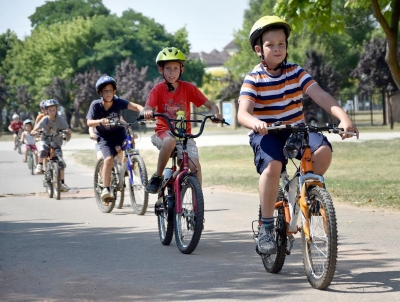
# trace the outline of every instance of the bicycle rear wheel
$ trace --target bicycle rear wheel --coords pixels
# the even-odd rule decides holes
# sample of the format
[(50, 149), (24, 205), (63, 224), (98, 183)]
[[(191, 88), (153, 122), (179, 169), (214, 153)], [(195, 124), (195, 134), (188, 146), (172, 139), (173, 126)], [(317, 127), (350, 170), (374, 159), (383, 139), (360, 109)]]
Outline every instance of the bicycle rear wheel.
[(317, 289), (324, 289), (329, 286), (333, 278), (336, 266), (337, 258), (337, 226), (335, 210), (330, 196), (326, 189), (319, 187), (313, 187), (309, 192), (311, 203), (308, 210), (308, 221), (310, 228), (310, 235), (311, 239), (308, 243), (303, 231), (302, 234), (302, 250), (304, 269), (308, 280), (313, 287)]
[(189, 175), (184, 180), (181, 189), (181, 193), (182, 213), (175, 213), (175, 240), (180, 251), (185, 254), (189, 254), (193, 252), (199, 243), (203, 228), (204, 212), (204, 202), (202, 190), (198, 179), (194, 176)]
[[(287, 237), (286, 232), (286, 225), (284, 207), (282, 206), (275, 209), (274, 212), (275, 222), (274, 220), (275, 227), (277, 250), (277, 254), (261, 254), (262, 261), (265, 268), (269, 273), (278, 273), (283, 267), (286, 256)], [(277, 201), (282, 201), (284, 198), (284, 193), (281, 187), (279, 187)], [(261, 208), (259, 214), (259, 220), (261, 220)]]
[(144, 190), (148, 182), (147, 170), (144, 161), (140, 155), (131, 155), (132, 170), (132, 174), (133, 182), (129, 184), (129, 188), (132, 208), (134, 212), (139, 215), (144, 215), (147, 209), (148, 205), (149, 193)]
[[(101, 198), (101, 194), (103, 189), (102, 170), (104, 162), (104, 160), (103, 159), (99, 159), (96, 165), (94, 175), (94, 190), (96, 201), (97, 204), (101, 212), (106, 213), (110, 213), (113, 209), (115, 205), (115, 198), (113, 201), (111, 200), (107, 202), (103, 202)], [(112, 185), (112, 181), (110, 184), (110, 189)]]
[(159, 207), (155, 206), (155, 214), (157, 215), (158, 223), (158, 227), (160, 240), (163, 245), (168, 245), (172, 242), (174, 227), (174, 202), (172, 196), (168, 199), (168, 189), (164, 189), (158, 196), (163, 199), (163, 203)]
[(54, 198), (56, 198), (56, 200), (60, 200), (61, 188), (60, 172), (58, 164), (58, 162), (54, 161), (51, 163), (52, 175), (52, 180), (51, 180), (53, 188), (54, 194)]

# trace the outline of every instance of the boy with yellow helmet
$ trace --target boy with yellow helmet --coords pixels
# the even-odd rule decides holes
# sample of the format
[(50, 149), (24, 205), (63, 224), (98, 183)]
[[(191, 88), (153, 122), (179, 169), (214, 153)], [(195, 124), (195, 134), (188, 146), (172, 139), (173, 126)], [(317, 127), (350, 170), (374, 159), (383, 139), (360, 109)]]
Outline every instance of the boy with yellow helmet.
[[(190, 119), (190, 103), (193, 102), (195, 106), (199, 107), (203, 105), (210, 109), (212, 113), (217, 119), (222, 119), (218, 107), (209, 101), (200, 91), (197, 87), (188, 82), (179, 80), (184, 70), (184, 66), (186, 59), (184, 54), (178, 49), (174, 47), (167, 47), (160, 51), (156, 59), (159, 73), (163, 76), (165, 82), (159, 83), (151, 90), (149, 98), (146, 103), (143, 113), (145, 119), (149, 119), (153, 118), (153, 108), (156, 108), (157, 112), (165, 114), (172, 119), (177, 119), (177, 111), (184, 111), (186, 119)], [(162, 177), (164, 169), (169, 161), (170, 155), (176, 145), (178, 150), (178, 158), (182, 159), (182, 150), (180, 145), (176, 144), (176, 139), (170, 132), (166, 121), (162, 118), (157, 118), (155, 130), (156, 134), (152, 136), (152, 141), (160, 150), (156, 172), (152, 177), (146, 187), (146, 191), (154, 194), (159, 192), (162, 182)], [(191, 171), (198, 169), (196, 176), (201, 184), (201, 167), (199, 162), (198, 151), (195, 143), (193, 139), (189, 139), (187, 145), (190, 159), (191, 157), (190, 166)], [(191, 133), (191, 125), (187, 122), (187, 133)]]
[[(304, 122), (302, 102), (302, 94), (306, 93), (323, 109), (340, 120), (339, 126), (350, 132), (358, 132), (356, 127), (334, 98), (322, 89), (311, 76), (299, 66), (287, 61), (287, 47), (291, 29), (287, 22), (276, 16), (264, 16), (255, 22), (250, 32), (249, 41), (253, 51), (260, 57), (261, 63), (253, 68), (251, 72), (247, 74), (242, 85), (239, 98), (238, 121), (244, 126), (250, 130), (250, 144), (253, 148), (256, 168), (260, 175), (259, 190), (262, 218), (262, 225), (260, 229), (258, 247), (259, 251), (265, 254), (276, 254), (276, 247), (273, 212), (278, 191), (281, 172), (286, 162), (283, 152), (284, 145), (290, 134), (286, 132), (270, 133), (266, 130), (267, 125), (279, 121), (286, 123), (300, 123)], [(315, 133), (310, 133), (310, 143), (313, 155), (314, 169), (315, 174), (323, 175), (329, 167), (332, 156), (332, 147), (325, 136)], [(342, 140), (348, 136), (342, 135)]]

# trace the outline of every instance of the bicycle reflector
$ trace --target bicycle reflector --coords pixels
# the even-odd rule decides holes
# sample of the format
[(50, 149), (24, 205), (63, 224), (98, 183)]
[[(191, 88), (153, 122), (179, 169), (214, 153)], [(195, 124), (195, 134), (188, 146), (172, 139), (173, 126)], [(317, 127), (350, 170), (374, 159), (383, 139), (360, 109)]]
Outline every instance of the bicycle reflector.
[(287, 140), (284, 146), (283, 151), (284, 156), (289, 159), (296, 158), (300, 152), (301, 148), (302, 148), (303, 136), (301, 133), (292, 133)]

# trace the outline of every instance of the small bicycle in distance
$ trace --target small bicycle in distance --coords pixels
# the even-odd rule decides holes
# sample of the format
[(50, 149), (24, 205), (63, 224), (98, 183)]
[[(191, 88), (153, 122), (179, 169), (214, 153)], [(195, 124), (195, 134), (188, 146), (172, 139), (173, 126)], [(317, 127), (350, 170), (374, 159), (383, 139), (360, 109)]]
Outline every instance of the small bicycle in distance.
[[(111, 126), (118, 126), (126, 128), (126, 139), (125, 144), (120, 148), (124, 155), (123, 161), (121, 164), (114, 158), (114, 165), (111, 174), (110, 190), (111, 198), (104, 203), (101, 199), (101, 193), (103, 189), (102, 174), (102, 169), (104, 161), (103, 158), (99, 159), (96, 165), (94, 176), (94, 190), (97, 204), (102, 213), (110, 213), (114, 207), (121, 208), (123, 204), (125, 192), (125, 186), (128, 184), (129, 188), (132, 210), (139, 215), (144, 215), (148, 206), (148, 194), (145, 190), (148, 180), (146, 167), (143, 159), (140, 155), (139, 150), (134, 148), (132, 142), (134, 135), (131, 127), (140, 122), (128, 123), (122, 123), (119, 121), (110, 123)], [(129, 177), (129, 183), (125, 183), (125, 177), (127, 173)]]
[(66, 165), (61, 155), (56, 152), (57, 149), (55, 147), (59, 145), (55, 140), (61, 137), (65, 143), (66, 139), (66, 130), (60, 130), (54, 134), (46, 134), (42, 131), (39, 131), (39, 134), (43, 136), (45, 140), (49, 141), (49, 148), (50, 146), (49, 155), (47, 161), (46, 169), (43, 180), (43, 186), (45, 187), (48, 194), (49, 198), (55, 198), (60, 201), (61, 192), (62, 190), (61, 185), (60, 170), (65, 169)]
[[(286, 255), (290, 255), (294, 240), (293, 234), (301, 232), (302, 251), (304, 268), (308, 280), (315, 289), (324, 289), (330, 285), (334, 275), (337, 259), (337, 224), (335, 211), (331, 196), (326, 188), (323, 176), (313, 173), (313, 164), (311, 158), (311, 149), (309, 143), (309, 133), (326, 131), (330, 133), (357, 135), (353, 133), (344, 132), (342, 128), (338, 128), (333, 125), (329, 125), (322, 127), (301, 124), (293, 125), (284, 125), (279, 121), (267, 127), (268, 131), (275, 130), (283, 130), (292, 132), (285, 145), (283, 150), (286, 158), (291, 160), (296, 168), (294, 175), (290, 180), (285, 167), (280, 177), (282, 184), (279, 189), (274, 213), (277, 249), (277, 254), (262, 254), (256, 246), (256, 252), (261, 256), (265, 269), (271, 273), (277, 273), (282, 269)], [(259, 209), (259, 219), (253, 222), (253, 238), (257, 244), (259, 229), (261, 225), (261, 212)], [(300, 164), (298, 168), (293, 160), (298, 154), (302, 154)], [(301, 216), (301, 226), (297, 225), (300, 212)], [(258, 223), (257, 231), (254, 227), (254, 222)]]
[[(172, 166), (164, 170), (164, 178), (160, 192), (155, 207), (155, 215), (157, 215), (158, 221), (159, 237), (163, 245), (169, 245), (172, 240), (174, 231), (176, 243), (180, 251), (184, 254), (189, 254), (193, 252), (198, 245), (203, 230), (204, 216), (204, 202), (202, 188), (196, 176), (196, 172), (189, 172), (189, 163), (190, 159), (187, 150), (187, 142), (189, 138), (198, 138), (203, 132), (206, 120), (218, 121), (227, 125), (230, 125), (223, 120), (219, 120), (212, 115), (206, 116), (201, 120), (171, 119), (166, 115), (159, 113), (154, 113), (153, 117), (160, 117), (165, 119), (171, 132), (177, 139), (177, 144), (182, 144), (183, 152), (181, 161), (178, 169), (177, 149), (175, 148), (171, 155), (172, 161)], [(194, 122), (201, 123), (200, 129), (198, 133), (194, 135), (186, 132), (186, 122)], [(139, 120), (144, 118), (140, 115)]]

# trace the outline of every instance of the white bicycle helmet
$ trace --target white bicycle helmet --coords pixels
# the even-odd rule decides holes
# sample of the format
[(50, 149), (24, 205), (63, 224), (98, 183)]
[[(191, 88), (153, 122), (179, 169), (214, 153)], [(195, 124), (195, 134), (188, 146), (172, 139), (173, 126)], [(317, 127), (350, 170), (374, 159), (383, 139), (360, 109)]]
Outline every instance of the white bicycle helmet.
[(20, 116), (18, 114), (14, 114), (12, 117), (12, 119), (17, 119), (18, 118), (19, 120)]
[(33, 121), (30, 119), (26, 119), (23, 123), (24, 126), (29, 123), (31, 123), (33, 126)]

